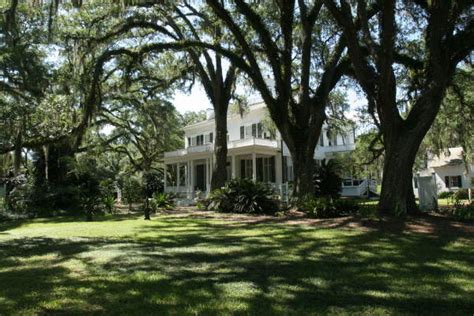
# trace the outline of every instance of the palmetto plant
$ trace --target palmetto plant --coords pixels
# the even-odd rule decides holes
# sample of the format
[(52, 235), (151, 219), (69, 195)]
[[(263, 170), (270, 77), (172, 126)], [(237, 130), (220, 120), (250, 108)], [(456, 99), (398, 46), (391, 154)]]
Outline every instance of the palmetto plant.
[(208, 208), (212, 210), (216, 210), (224, 212), (249, 213), (275, 213), (278, 209), (278, 205), (272, 198), (273, 190), (265, 184), (261, 182), (254, 182), (248, 179), (234, 179), (230, 181), (222, 188), (212, 191), (209, 197), (209, 204)]

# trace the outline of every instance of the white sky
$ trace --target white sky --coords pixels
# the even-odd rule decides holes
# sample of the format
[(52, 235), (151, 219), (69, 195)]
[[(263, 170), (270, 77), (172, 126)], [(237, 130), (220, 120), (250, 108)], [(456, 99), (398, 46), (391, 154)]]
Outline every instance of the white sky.
[[(176, 108), (180, 113), (184, 113), (188, 111), (195, 111), (195, 112), (212, 108), (212, 106), (209, 101), (201, 84), (197, 83), (193, 88), (190, 94), (186, 94), (180, 91), (176, 91), (174, 97), (173, 102)], [(349, 89), (347, 92), (348, 102), (351, 106), (351, 110), (348, 114), (348, 117), (354, 119), (355, 117), (355, 109), (359, 108), (367, 104), (365, 97), (358, 95), (355, 90)]]

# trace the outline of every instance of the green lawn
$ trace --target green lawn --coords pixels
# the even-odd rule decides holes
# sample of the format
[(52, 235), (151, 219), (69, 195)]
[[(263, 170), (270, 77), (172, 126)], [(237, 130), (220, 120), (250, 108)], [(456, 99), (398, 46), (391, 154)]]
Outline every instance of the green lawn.
[(0, 315), (19, 314), (71, 314), (176, 315), (255, 314), (259, 315), (360, 314), (455, 314), (474, 315), (474, 238), (469, 235), (446, 234), (437, 236), (426, 234), (372, 230), (368, 231), (357, 228), (321, 228), (305, 225), (289, 225), (276, 222), (250, 223), (204, 218), (194, 218), (163, 215), (148, 222), (136, 217), (113, 216), (90, 223), (68, 218), (42, 219), (19, 222), (0, 223)]

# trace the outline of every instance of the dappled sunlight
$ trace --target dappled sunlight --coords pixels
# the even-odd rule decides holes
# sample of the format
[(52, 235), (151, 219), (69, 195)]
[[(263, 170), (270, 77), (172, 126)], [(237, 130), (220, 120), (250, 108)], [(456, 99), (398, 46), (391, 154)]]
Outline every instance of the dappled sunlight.
[(152, 221), (128, 219), (117, 222), (100, 221), (93, 223), (35, 220), (27, 224), (3, 231), (7, 234), (0, 237), (0, 284), (6, 284), (0, 290), (0, 310), (10, 313), (17, 310), (29, 314), (54, 312), (75, 313), (104, 313), (116, 311), (126, 314), (160, 313), (193, 314), (258, 313), (262, 314), (355, 313), (439, 313), (455, 310), (461, 313), (472, 311), (474, 307), (474, 272), (472, 238), (449, 236), (435, 237), (409, 233), (388, 233), (358, 229), (346, 230), (274, 223), (242, 223), (233, 225), (214, 219), (171, 218), (163, 214)]

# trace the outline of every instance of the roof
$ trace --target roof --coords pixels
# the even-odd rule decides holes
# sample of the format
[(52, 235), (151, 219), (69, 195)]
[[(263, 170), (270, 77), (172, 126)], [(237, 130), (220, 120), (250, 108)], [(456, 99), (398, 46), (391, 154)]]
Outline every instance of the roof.
[(463, 155), (464, 153), (462, 147), (457, 147), (453, 148), (449, 148), (446, 152), (441, 153), (440, 155), (436, 155), (431, 158), (429, 162), (429, 166), (433, 168), (439, 167), (450, 166), (455, 166), (459, 165), (463, 163)]
[[(191, 124), (184, 127), (183, 130), (190, 130), (199, 127), (213, 124), (215, 120), (216, 119), (212, 118), (206, 120)], [(263, 101), (260, 101), (249, 104), (249, 109), (250, 111), (266, 107), (265, 103)], [(227, 118), (231, 118), (240, 115), (240, 114), (229, 113)]]

